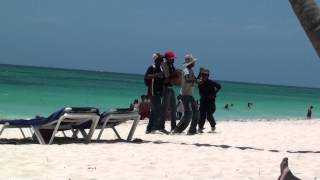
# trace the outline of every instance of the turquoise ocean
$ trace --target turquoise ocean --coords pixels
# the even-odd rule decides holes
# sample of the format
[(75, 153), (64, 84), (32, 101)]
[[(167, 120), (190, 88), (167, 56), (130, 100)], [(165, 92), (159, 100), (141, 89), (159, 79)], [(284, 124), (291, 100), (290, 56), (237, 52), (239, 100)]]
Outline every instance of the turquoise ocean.
[[(147, 92), (141, 75), (75, 70), (44, 68), (7, 65), (0, 65), (0, 118), (30, 118), (36, 115), (42, 115), (46, 116), (63, 107), (70, 106), (98, 107), (102, 112), (112, 108), (121, 108), (128, 107), (131, 102)], [(294, 87), (256, 84), (220, 81), (223, 87), (217, 98), (217, 110), (215, 116), (217, 120), (245, 120), (298, 119), (305, 118), (308, 107), (312, 104), (315, 108), (312, 115), (316, 118), (320, 118), (320, 89), (312, 88)], [(228, 103), (235, 106), (229, 110), (224, 110), (223, 106)], [(247, 105), (248, 101), (253, 103), (252, 109), (248, 109)], [(195, 94), (199, 94), (196, 90)]]

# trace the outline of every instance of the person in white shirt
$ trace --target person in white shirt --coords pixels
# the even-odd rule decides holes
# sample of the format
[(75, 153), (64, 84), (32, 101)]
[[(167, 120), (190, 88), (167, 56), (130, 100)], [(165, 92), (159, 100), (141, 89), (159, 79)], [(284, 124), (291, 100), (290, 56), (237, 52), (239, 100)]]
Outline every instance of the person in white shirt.
[(184, 108), (184, 114), (182, 118), (177, 126), (174, 131), (174, 133), (181, 133), (187, 128), (191, 120), (191, 124), (187, 134), (189, 135), (193, 135), (197, 133), (197, 126), (199, 118), (199, 113), (198, 106), (193, 96), (194, 87), (197, 82), (197, 78), (196, 78), (192, 69), (195, 65), (195, 62), (198, 60), (191, 55), (189, 54), (185, 56), (185, 58), (184, 67), (181, 86), (181, 90), (182, 100)]

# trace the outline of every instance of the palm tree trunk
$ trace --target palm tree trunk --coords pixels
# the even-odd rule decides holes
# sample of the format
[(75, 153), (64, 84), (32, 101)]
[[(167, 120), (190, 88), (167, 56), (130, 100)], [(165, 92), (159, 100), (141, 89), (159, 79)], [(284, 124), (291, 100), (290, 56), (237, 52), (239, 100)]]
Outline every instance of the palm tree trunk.
[(289, 0), (295, 13), (299, 20), (306, 33), (313, 45), (319, 57), (320, 57), (320, 10), (315, 1), (316, 0)]

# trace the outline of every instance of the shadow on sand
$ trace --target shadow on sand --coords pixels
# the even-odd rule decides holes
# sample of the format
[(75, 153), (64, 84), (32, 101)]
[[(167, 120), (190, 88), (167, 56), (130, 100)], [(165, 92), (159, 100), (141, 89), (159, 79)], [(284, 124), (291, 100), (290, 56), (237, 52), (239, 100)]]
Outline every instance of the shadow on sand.
[[(158, 140), (159, 141), (153, 141), (138, 139), (134, 139), (133, 141), (119, 140), (101, 140), (97, 141), (92, 139), (91, 143), (102, 144), (126, 143), (139, 144), (149, 144), (149, 143), (161, 145), (162, 144), (172, 144), (184, 146), (206, 147), (211, 148), (209, 147), (228, 149), (236, 149), (244, 151), (245, 150), (263, 151), (267, 151), (275, 153), (277, 153), (281, 152), (281, 150), (269, 149), (265, 149), (253, 147), (245, 146), (239, 146), (223, 145), (195, 143), (190, 144), (190, 143), (162, 141)], [(5, 145), (3, 144), (10, 145), (22, 145), (35, 144), (39, 144), (31, 139), (0, 139), (0, 145)], [(58, 145), (69, 144), (82, 144), (84, 143), (84, 139), (62, 138), (56, 138), (54, 142), (54, 144)], [(289, 153), (294, 154), (320, 154), (320, 151), (297, 151), (288, 150), (285, 152)]]

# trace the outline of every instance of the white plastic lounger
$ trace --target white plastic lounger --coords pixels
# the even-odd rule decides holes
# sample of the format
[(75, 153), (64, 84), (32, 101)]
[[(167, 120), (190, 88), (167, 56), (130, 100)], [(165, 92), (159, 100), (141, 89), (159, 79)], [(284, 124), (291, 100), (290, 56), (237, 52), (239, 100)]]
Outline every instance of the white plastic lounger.
[[(85, 138), (85, 143), (89, 143), (95, 130), (100, 118), (98, 109), (94, 108), (72, 108), (68, 107), (61, 110), (53, 114), (47, 118), (40, 119), (24, 120), (0, 120), (0, 124), (4, 124), (0, 132), (0, 136), (6, 128), (19, 128), (21, 131), (21, 128), (31, 128), (33, 131), (35, 136), (40, 144), (52, 144), (55, 137), (58, 131), (68, 130), (72, 130), (74, 126), (78, 126), (85, 123), (91, 122), (90, 129), (88, 134)], [(53, 130), (50, 139), (46, 141), (41, 132), (43, 130)]]
[(105, 129), (106, 128), (111, 128), (114, 132), (118, 138), (118, 139), (122, 139), (115, 127), (129, 120), (133, 120), (133, 123), (127, 137), (127, 141), (131, 141), (135, 132), (135, 131), (140, 119), (140, 116), (138, 112), (136, 111), (113, 111), (115, 112), (111, 112), (102, 114), (101, 118), (97, 127), (97, 129), (101, 129), (100, 130), (97, 140), (100, 140), (103, 132)]
[[(120, 135), (116, 129), (116, 125), (117, 126), (130, 120), (133, 120), (133, 122), (129, 132), (127, 136), (127, 141), (131, 141), (135, 132), (135, 131), (140, 119), (140, 114), (136, 111), (130, 111), (126, 109), (117, 109), (117, 110), (109, 112), (102, 113), (98, 124), (95, 129), (100, 129), (100, 131), (97, 138), (98, 142), (100, 140), (103, 133), (106, 128), (111, 128), (116, 135), (118, 139), (122, 139)], [(76, 132), (74, 132), (74, 137), (76, 137), (79, 130), (82, 135), (82, 136), (86, 137), (87, 135), (84, 129), (78, 128)]]

